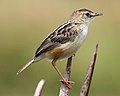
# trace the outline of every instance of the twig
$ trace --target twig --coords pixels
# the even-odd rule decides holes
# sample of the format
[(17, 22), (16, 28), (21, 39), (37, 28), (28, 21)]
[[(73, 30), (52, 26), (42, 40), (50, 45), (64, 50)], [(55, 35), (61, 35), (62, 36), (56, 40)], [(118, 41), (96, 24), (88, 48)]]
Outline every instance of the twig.
[(80, 96), (88, 96), (89, 91), (91, 82), (94, 69), (96, 60), (98, 47), (98, 42), (96, 45), (95, 51), (94, 51), (92, 59), (88, 69), (88, 71), (86, 75), (86, 77), (84, 83), (82, 87), (82, 89), (80, 93)]
[(41, 96), (41, 93), (45, 83), (45, 80), (41, 80), (38, 84), (35, 91), (34, 96)]
[[(72, 56), (69, 58), (68, 59), (66, 67), (66, 70), (64, 75), (64, 79), (68, 81), (70, 80), (71, 69), (72, 61)], [(69, 89), (63, 84), (61, 84), (59, 95), (60, 96), (68, 96)]]
[[(80, 93), (80, 96), (88, 96), (89, 91), (91, 82), (94, 69), (97, 55), (98, 45), (97, 43), (96, 46), (94, 53), (93, 52), (93, 56), (91, 62), (89, 66), (88, 71), (86, 75), (86, 77), (84, 83), (82, 87), (82, 89)], [(70, 80), (71, 70), (72, 60), (72, 56), (69, 58), (68, 59), (66, 69), (64, 76), (64, 79), (68, 81)], [(37, 88), (36, 88), (34, 96), (41, 96), (41, 93), (44, 86), (45, 80), (41, 80), (38, 84)], [(70, 89), (69, 89), (65, 86), (67, 85), (61, 84), (59, 95), (60, 96), (68, 96), (68, 93)]]

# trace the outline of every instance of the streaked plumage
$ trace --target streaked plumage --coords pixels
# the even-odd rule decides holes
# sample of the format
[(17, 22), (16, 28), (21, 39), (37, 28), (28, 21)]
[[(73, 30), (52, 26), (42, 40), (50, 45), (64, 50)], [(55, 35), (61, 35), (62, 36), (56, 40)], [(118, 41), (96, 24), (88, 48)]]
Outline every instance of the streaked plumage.
[(21, 73), (24, 69), (25, 69), (31, 64), (40, 60), (44, 58), (48, 58), (53, 61), (52, 62), (53, 68), (54, 66), (56, 70), (59, 74), (63, 80), (64, 81), (65, 81), (61, 74), (55, 65), (55, 62), (60, 59), (67, 58), (68, 58), (75, 54), (78, 50), (84, 41), (86, 37), (88, 31), (88, 27), (91, 21), (95, 16), (99, 16), (103, 14), (96, 13), (91, 11), (87, 9), (81, 9), (79, 10), (74, 11), (68, 20), (68, 21), (63, 24), (59, 27), (53, 32), (45, 38), (40, 46), (37, 50), (35, 54), (35, 57), (20, 70), (17, 74)]

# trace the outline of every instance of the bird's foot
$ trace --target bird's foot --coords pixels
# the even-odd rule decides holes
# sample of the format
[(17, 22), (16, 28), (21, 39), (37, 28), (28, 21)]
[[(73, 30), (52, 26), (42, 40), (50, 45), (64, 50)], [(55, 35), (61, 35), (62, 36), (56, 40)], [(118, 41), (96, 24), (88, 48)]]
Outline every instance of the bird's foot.
[(69, 89), (73, 89), (72, 88), (70, 84), (74, 84), (76, 82), (64, 80), (60, 80), (62, 83), (63, 84)]

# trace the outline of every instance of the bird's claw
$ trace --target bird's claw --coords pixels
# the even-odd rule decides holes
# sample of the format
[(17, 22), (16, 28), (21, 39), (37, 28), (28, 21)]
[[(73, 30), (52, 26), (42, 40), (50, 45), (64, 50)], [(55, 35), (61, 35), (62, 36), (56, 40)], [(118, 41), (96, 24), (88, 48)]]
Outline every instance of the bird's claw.
[(60, 80), (60, 83), (61, 81), (63, 85), (64, 84), (68, 89), (72, 89), (72, 88), (70, 84), (74, 84), (76, 82), (64, 80)]

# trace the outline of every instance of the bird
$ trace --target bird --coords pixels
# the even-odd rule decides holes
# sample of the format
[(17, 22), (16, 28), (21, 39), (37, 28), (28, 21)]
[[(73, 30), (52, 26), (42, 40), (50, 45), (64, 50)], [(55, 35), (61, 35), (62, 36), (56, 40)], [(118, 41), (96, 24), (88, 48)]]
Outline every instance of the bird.
[(88, 32), (88, 28), (91, 22), (95, 17), (103, 15), (104, 14), (100, 13), (94, 12), (88, 9), (84, 8), (80, 9), (78, 9), (73, 12), (67, 20), (66, 22), (61, 25), (57, 28), (45, 38), (37, 50), (36, 49), (35, 55), (32, 60), (27, 63), (24, 67), (17, 72), (17, 76), (19, 74), (29, 66), (34, 63), (39, 61), (45, 58), (48, 58), (51, 62), (52, 65), (55, 69), (59, 75), (62, 79), (62, 81), (69, 89), (71, 88), (70, 83), (70, 81), (66, 81), (59, 70), (56, 65), (56, 61), (63, 59), (68, 58), (74, 55), (76, 55), (75, 54), (81, 46), (85, 40)]

